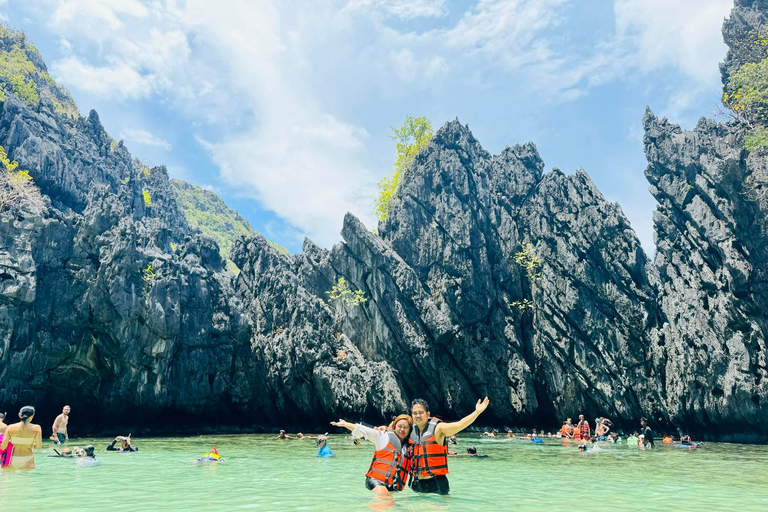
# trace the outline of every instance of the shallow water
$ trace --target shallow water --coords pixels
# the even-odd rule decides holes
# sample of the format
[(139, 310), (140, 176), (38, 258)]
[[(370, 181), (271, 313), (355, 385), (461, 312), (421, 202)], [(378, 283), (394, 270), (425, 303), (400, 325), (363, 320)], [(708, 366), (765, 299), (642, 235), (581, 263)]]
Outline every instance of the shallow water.
[[(451, 498), (417, 495), (408, 489), (396, 495), (393, 504), (377, 502), (364, 486), (364, 476), (373, 453), (372, 445), (364, 441), (356, 447), (347, 436), (331, 435), (329, 444), (336, 456), (331, 459), (318, 459), (313, 440), (278, 441), (267, 434), (176, 438), (133, 439), (140, 453), (105, 452), (108, 439), (77, 439), (69, 445), (95, 444), (99, 466), (81, 467), (73, 460), (47, 457), (54, 453), (50, 441), (36, 456), (37, 469), (26, 473), (0, 473), (0, 511), (65, 511), (90, 510), (143, 511), (189, 510), (224, 511), (253, 509), (263, 511), (296, 510), (434, 510), (457, 511), (480, 510), (554, 511), (581, 509), (592, 511), (688, 511), (715, 510), (768, 511), (768, 446), (708, 443), (704, 448), (690, 450), (658, 445), (654, 451), (644, 451), (623, 445), (606, 446), (598, 453), (580, 454), (573, 443), (564, 446), (559, 440), (545, 440), (541, 446), (522, 439), (511, 442), (462, 435), (456, 448), (461, 452), (472, 444), (489, 458), (450, 457)], [(226, 461), (216, 464), (194, 464), (194, 460), (215, 445)]]

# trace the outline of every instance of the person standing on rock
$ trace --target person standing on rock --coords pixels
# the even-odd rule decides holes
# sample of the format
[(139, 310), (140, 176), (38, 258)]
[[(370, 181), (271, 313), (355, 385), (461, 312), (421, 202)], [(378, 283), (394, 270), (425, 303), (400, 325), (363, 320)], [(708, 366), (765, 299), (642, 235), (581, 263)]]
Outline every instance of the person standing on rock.
[(413, 461), (411, 487), (415, 492), (434, 493), (445, 495), (449, 494), (449, 483), (446, 475), (448, 475), (446, 438), (454, 435), (471, 425), (480, 414), (488, 407), (489, 400), (486, 396), (482, 401), (478, 400), (474, 412), (456, 422), (447, 423), (435, 418), (431, 418), (428, 403), (422, 399), (416, 399), (412, 401), (412, 415), (414, 423), (410, 436), (410, 440), (413, 446)]
[(56, 444), (62, 444), (68, 441), (68, 433), (67, 428), (71, 409), (69, 405), (65, 405), (62, 410), (61, 414), (57, 416), (53, 423), (52, 427), (54, 442)]

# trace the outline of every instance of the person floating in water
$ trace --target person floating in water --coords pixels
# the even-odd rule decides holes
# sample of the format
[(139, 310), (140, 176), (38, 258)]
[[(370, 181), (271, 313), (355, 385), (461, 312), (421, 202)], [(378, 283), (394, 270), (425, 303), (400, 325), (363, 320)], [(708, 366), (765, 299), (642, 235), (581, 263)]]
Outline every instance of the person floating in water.
[(50, 456), (48, 457), (70, 458), (74, 458), (75, 454), (72, 449), (68, 448), (64, 448), (61, 452), (58, 452), (54, 447), (54, 451), (55, 451), (57, 455), (55, 456)]
[[(113, 440), (111, 444), (107, 446), (107, 451), (134, 452), (138, 451), (138, 448), (131, 444), (131, 433), (127, 436), (118, 436)], [(115, 446), (119, 442), (121, 446), (115, 447)]]
[(95, 456), (95, 447), (92, 445), (86, 445), (81, 449), (82, 455), (80, 459), (76, 461), (79, 465), (88, 466), (94, 466), (99, 464)]
[(9, 461), (5, 461), (3, 469), (7, 471), (35, 469), (33, 450), (42, 448), (42, 430), (40, 426), (32, 423), (31, 422), (35, 414), (35, 409), (31, 406), (25, 406), (20, 409), (19, 415), (20, 421), (7, 427), (0, 445), (0, 453), (7, 456), (6, 451), (11, 443), (13, 444), (13, 450)]
[(277, 439), (282, 440), (294, 439), (290, 436), (286, 435), (285, 431), (284, 430), (280, 430)]
[(62, 413), (57, 416), (53, 423), (52, 428), (53, 433), (51, 437), (55, 444), (62, 444), (69, 440), (67, 427), (69, 420), (69, 416), (71, 409), (69, 405), (65, 405), (62, 410)]
[(327, 445), (327, 438), (324, 434), (317, 437), (316, 446), (318, 449), (317, 457), (329, 457), (333, 456), (331, 449)]
[(411, 460), (409, 449), (409, 436), (411, 432), (413, 421), (410, 416), (404, 414), (396, 417), (392, 425), (393, 429), (379, 430), (358, 424), (354, 424), (341, 419), (337, 422), (331, 422), (334, 426), (346, 428), (356, 437), (363, 437), (375, 445), (374, 456), (366, 476), (365, 484), (368, 489), (379, 495), (387, 495), (391, 492), (403, 490), (410, 470)]
[(478, 400), (473, 413), (456, 422), (447, 423), (435, 418), (430, 418), (429, 406), (424, 399), (416, 399), (412, 401), (412, 414), (414, 425), (410, 435), (410, 439), (413, 446), (413, 461), (411, 487), (415, 492), (449, 494), (449, 483), (447, 477), (448, 472), (446, 438), (456, 434), (470, 426), (481, 413), (488, 407), (489, 400), (487, 396), (482, 400)]
[[(460, 454), (460, 456), (465, 456), (482, 458), (486, 458), (489, 456), (487, 455), (478, 453), (476, 447), (473, 446), (466, 449), (466, 453)], [(457, 455), (454, 451), (453, 455)]]
[(221, 462), (225, 460), (219, 456), (217, 449), (214, 445), (212, 451), (204, 454), (201, 458), (195, 460), (200, 463), (206, 463)]

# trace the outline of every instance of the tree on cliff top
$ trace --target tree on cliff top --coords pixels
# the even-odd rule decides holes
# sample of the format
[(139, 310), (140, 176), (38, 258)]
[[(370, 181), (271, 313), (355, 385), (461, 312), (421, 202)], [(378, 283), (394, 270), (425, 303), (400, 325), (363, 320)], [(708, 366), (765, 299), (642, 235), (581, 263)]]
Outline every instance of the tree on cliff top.
[(396, 158), (392, 174), (384, 177), (378, 184), (379, 193), (374, 203), (374, 213), (381, 222), (385, 221), (388, 215), (389, 204), (399, 188), (402, 180), (418, 152), (426, 146), (433, 136), (433, 132), (430, 121), (424, 116), (415, 118), (409, 114), (404, 124), (399, 128), (392, 127), (393, 134), (388, 137), (396, 141)]

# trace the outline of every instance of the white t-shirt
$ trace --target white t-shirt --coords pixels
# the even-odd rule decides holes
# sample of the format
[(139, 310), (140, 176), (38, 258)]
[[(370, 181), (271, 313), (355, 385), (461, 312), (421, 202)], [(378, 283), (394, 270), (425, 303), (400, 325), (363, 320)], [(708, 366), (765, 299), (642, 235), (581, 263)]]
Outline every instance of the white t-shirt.
[[(386, 448), (389, 442), (389, 432), (385, 431), (380, 431), (360, 424), (356, 424), (352, 432), (353, 437), (363, 437), (376, 445), (376, 450), (380, 450)], [(407, 443), (403, 443), (402, 452), (404, 455), (407, 450)]]

